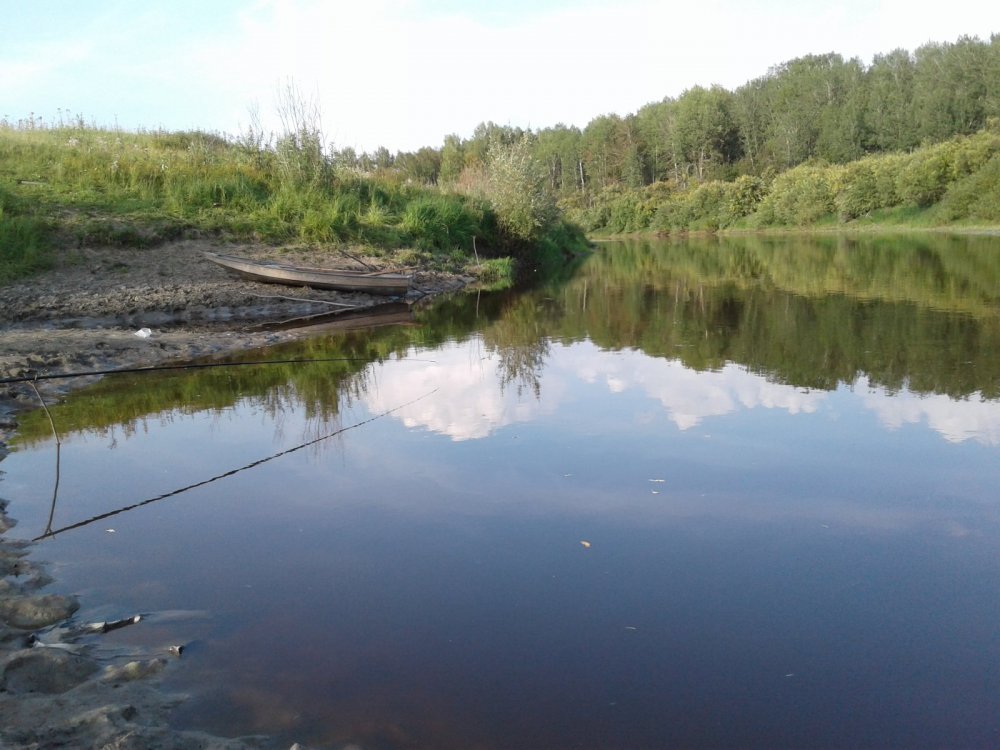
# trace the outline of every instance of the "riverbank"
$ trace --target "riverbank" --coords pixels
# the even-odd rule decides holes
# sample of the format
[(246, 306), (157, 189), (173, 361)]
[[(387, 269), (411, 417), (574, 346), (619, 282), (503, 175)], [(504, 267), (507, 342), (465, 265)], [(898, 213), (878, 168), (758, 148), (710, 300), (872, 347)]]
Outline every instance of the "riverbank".
[[(0, 351), (0, 379), (115, 367), (147, 366), (250, 349), (298, 337), (294, 330), (267, 331), (256, 328), (256, 324), (349, 309), (361, 310), (385, 303), (385, 298), (367, 294), (308, 289), (251, 282), (233, 275), (202, 257), (202, 250), (215, 250), (256, 259), (274, 259), (306, 265), (360, 266), (357, 261), (318, 250), (277, 248), (250, 244), (217, 245), (204, 240), (185, 240), (150, 249), (87, 248), (65, 251), (53, 270), (0, 288)], [(472, 281), (472, 277), (417, 270), (407, 302), (415, 304), (443, 292), (456, 291)], [(0, 386), (0, 399), (6, 399), (8, 412), (18, 402), (31, 402), (35, 397), (29, 387)], [(79, 384), (73, 381), (39, 381), (41, 392), (56, 395)], [(365, 257), (364, 263), (377, 264), (379, 260)], [(148, 336), (135, 334), (148, 327)]]
[[(309, 265), (331, 265), (329, 253), (244, 244), (220, 247), (207, 242), (187, 240), (147, 250), (96, 248), (67, 251), (50, 272), (0, 288), (0, 379), (182, 362), (257, 348), (307, 335), (293, 330), (259, 330), (256, 324), (353, 308), (360, 311), (386, 302), (382, 297), (252, 283), (234, 276), (204, 259), (201, 251), (211, 249), (258, 259), (273, 258)], [(66, 747), (228, 750), (275, 747), (266, 737), (230, 739), (169, 729), (168, 716), (185, 696), (165, 694), (159, 687), (159, 677), (183, 666), (183, 644), (165, 644), (141, 651), (118, 647), (105, 634), (119, 626), (142, 627), (143, 615), (138, 622), (80, 623), (73, 617), (81, 603), (74, 597), (43, 593), (53, 583), (42, 562), (33, 559), (31, 543), (17, 538), (14, 519), (6, 515), (10, 501), (0, 484), (0, 715), (0, 749)], [(5, 455), (4, 443), (16, 429), (17, 412), (38, 406), (39, 395), (47, 402), (94, 380), (96, 376), (0, 385), (0, 461)], [(470, 277), (417, 271), (407, 302), (416, 304), (442, 292), (455, 291), (471, 281)]]

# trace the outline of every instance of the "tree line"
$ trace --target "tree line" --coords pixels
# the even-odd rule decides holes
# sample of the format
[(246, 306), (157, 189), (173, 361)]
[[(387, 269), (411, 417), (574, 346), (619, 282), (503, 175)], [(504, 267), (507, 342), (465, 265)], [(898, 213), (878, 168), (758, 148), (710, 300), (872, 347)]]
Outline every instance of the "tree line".
[(743, 175), (766, 178), (812, 160), (841, 165), (872, 154), (904, 151), (984, 129), (991, 117), (1000, 117), (1000, 34), (993, 34), (988, 41), (966, 36), (954, 42), (928, 43), (911, 52), (900, 48), (874, 57), (870, 64), (835, 53), (803, 56), (771, 67), (766, 74), (731, 91), (719, 86), (694, 86), (677, 96), (650, 103), (629, 115), (607, 114), (596, 117), (583, 129), (561, 124), (533, 131), (483, 122), (468, 139), (449, 134), (441, 147), (392, 154), (384, 147), (362, 155), (349, 148), (333, 151), (334, 162), (345, 168), (393, 175), (424, 184), (460, 185), (464, 173), (483, 164), (490, 142), (529, 140), (535, 159), (543, 166), (549, 190), (569, 206), (582, 205), (602, 191), (617, 188), (639, 188), (666, 181), (683, 188), (710, 180), (731, 181)]

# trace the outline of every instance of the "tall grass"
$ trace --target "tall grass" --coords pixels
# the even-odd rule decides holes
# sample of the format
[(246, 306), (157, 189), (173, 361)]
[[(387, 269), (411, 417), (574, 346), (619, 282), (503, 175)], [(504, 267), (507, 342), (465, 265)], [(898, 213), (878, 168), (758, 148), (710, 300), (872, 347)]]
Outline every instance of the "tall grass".
[(4, 189), (0, 188), (0, 283), (6, 283), (20, 277), (45, 269), (51, 265), (51, 230), (48, 222), (44, 219), (32, 215)]
[[(506, 230), (492, 206), (481, 198), (403, 184), (388, 177), (360, 177), (352, 172), (338, 172), (324, 155), (315, 134), (307, 130), (268, 143), (258, 139), (233, 142), (214, 134), (198, 132), (121, 132), (90, 127), (18, 128), (0, 125), (0, 188), (11, 205), (23, 203), (36, 206), (36, 218), (12, 221), (6, 208), (3, 235), (17, 238), (0, 247), (0, 262), (8, 279), (43, 266), (45, 238), (60, 237), (79, 242), (105, 241), (123, 245), (141, 245), (192, 232), (276, 242), (303, 242), (315, 244), (362, 243), (388, 253), (413, 247), (432, 258), (446, 259), (450, 263), (472, 256), (474, 241), (481, 256), (499, 257), (523, 251), (523, 239)], [(25, 232), (36, 238), (26, 242)]]

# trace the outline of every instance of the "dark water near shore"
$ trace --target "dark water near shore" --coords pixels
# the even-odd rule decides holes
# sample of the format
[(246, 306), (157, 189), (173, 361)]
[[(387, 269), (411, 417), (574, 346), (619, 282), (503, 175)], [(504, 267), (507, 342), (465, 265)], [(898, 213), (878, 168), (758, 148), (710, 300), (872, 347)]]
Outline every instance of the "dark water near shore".
[[(178, 710), (176, 724), (224, 734), (270, 733), (286, 743), (374, 748), (990, 747), (1000, 739), (1000, 238), (741, 239), (606, 244), (564, 281), (525, 294), (465, 295), (418, 313), (418, 324), (320, 338), (247, 357), (345, 357), (342, 362), (230, 369), (106, 380), (51, 410), (63, 436), (59, 498), (51, 518), (54, 531), (193, 484), (199, 486), (46, 538), (35, 553), (52, 564), (56, 590), (80, 593), (85, 620), (156, 611), (160, 616), (108, 636), (128, 645), (192, 644), (166, 684), (197, 697)], [(49, 522), (55, 447), (44, 414), (28, 415), (0, 488), (24, 538), (42, 534)]]

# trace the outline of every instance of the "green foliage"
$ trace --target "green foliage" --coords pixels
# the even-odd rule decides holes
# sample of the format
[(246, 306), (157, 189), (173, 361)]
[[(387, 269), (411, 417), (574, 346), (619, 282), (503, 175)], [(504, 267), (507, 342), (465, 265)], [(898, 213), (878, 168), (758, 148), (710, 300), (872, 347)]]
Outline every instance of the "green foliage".
[[(353, 242), (394, 250), (411, 243), (421, 250), (471, 259), (474, 237), (479, 238), (479, 251), (486, 256), (507, 254), (511, 247), (530, 257), (533, 243), (545, 236), (555, 217), (552, 198), (539, 183), (528, 148), (512, 143), (510, 155), (524, 158), (524, 162), (497, 160), (493, 209), (481, 196), (443, 193), (435, 188), (407, 184), (392, 172), (370, 177), (335, 165), (321, 152), (318, 131), (307, 125), (271, 145), (252, 137), (233, 143), (212, 135), (196, 133), (127, 133), (87, 129), (59, 130), (40, 127), (23, 130), (0, 126), (0, 193), (3, 197), (4, 236), (10, 245), (4, 252), (4, 279), (42, 267), (47, 238), (54, 232), (81, 242), (145, 248), (194, 230), (279, 242), (298, 240), (319, 244)], [(412, 174), (430, 180), (436, 163), (432, 153), (423, 153), (420, 159), (403, 159)], [(32, 215), (25, 215), (20, 206), (32, 206)], [(254, 143), (264, 150), (253, 153)]]
[(916, 153), (900, 173), (897, 184), (897, 189), (902, 200), (921, 207), (926, 207), (934, 204), (943, 196), (949, 183), (953, 178), (952, 164), (943, 148), (933, 148)]
[(951, 185), (945, 194), (937, 210), (939, 218), (945, 221), (970, 220), (996, 223), (1000, 221), (1000, 153), (978, 170)]
[(487, 157), (485, 195), (495, 214), (499, 225), (506, 233), (519, 240), (530, 243), (538, 240), (555, 220), (557, 213), (554, 199), (546, 187), (546, 176), (541, 166), (532, 154), (531, 143), (526, 136), (509, 143), (497, 138), (490, 142)]
[(835, 201), (841, 177), (841, 169), (827, 166), (809, 165), (802, 165), (776, 176), (769, 193), (762, 201), (761, 212), (767, 223), (794, 226), (806, 226), (814, 224), (825, 216), (832, 213), (836, 207)]
[(448, 250), (457, 247), (472, 248), (472, 238), (478, 234), (482, 234), (481, 226), (477, 216), (467, 210), (467, 203), (458, 195), (434, 195), (421, 198), (409, 203), (403, 213), (400, 228), (405, 235), (421, 249), (436, 251)]
[(44, 269), (50, 265), (52, 245), (50, 223), (43, 218), (33, 215), (28, 205), (0, 187), (0, 283), (6, 283)]
[(847, 165), (844, 172), (842, 189), (836, 194), (835, 201), (838, 213), (842, 221), (846, 221), (870, 214), (874, 210), (883, 207), (880, 203), (878, 187), (875, 171), (870, 160), (863, 160)]
[(492, 290), (497, 290), (509, 288), (515, 283), (515, 263), (512, 257), (501, 257), (484, 260), (474, 270), (479, 282)]
[(47, 268), (51, 265), (51, 244), (49, 227), (45, 221), (30, 216), (8, 216), (0, 211), (0, 283), (6, 283)]
[(922, 207), (928, 207), (940, 201), (951, 184), (979, 170), (1000, 151), (1000, 134), (986, 130), (973, 137), (959, 137), (947, 142), (928, 147), (915, 152), (900, 172), (897, 179), (897, 191), (903, 201)]
[[(638, 191), (612, 187), (595, 197), (587, 209), (575, 209), (572, 215), (588, 230), (621, 233), (650, 229), (663, 232), (697, 230), (714, 231), (735, 227), (803, 226), (860, 220), (899, 224), (936, 223), (964, 220), (990, 221), (997, 180), (995, 160), (1000, 153), (1000, 132), (989, 128), (972, 136), (963, 136), (905, 154), (874, 155), (845, 165), (804, 164), (782, 173), (771, 180), (744, 174), (731, 182), (705, 181), (680, 189), (671, 180)], [(927, 208), (944, 200), (941, 210), (927, 212)]]

